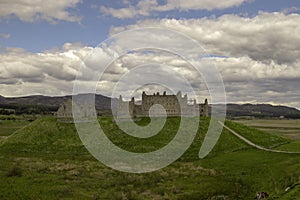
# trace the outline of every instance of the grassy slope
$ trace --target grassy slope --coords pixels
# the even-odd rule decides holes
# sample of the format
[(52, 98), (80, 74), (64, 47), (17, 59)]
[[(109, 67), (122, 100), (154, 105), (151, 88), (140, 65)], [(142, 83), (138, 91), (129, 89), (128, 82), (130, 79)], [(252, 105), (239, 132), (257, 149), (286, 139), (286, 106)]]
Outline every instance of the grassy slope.
[(8, 136), (10, 135), (21, 128), (29, 124), (29, 122), (24, 120), (18, 120), (12, 121), (14, 120), (0, 120), (0, 136)]
[[(287, 151), (300, 152), (300, 142), (298, 138), (299, 138), (299, 120), (250, 120), (240, 121), (241, 120), (235, 122), (233, 126), (243, 127), (247, 124), (247, 130), (255, 129), (258, 133), (257, 128), (258, 129), (263, 132), (264, 132), (264, 136), (269, 134), (266, 132), (272, 133), (273, 138), (276, 134), (277, 135), (282, 138), (291, 138), (281, 142), (283, 142), (283, 144), (275, 148), (275, 149)], [(248, 127), (249, 126), (254, 127), (252, 128)], [(276, 140), (279, 139), (278, 136)], [(277, 133), (282, 132), (279, 134)], [(265, 138), (268, 139), (269, 137)], [(243, 124), (245, 125), (240, 125)]]
[(239, 123), (237, 123), (230, 121), (226, 121), (226, 123), (225, 124), (247, 139), (258, 145), (271, 149), (284, 144), (290, 143), (292, 140), (273, 134), (250, 127), (244, 125)]
[(74, 124), (66, 124), (58, 122), (53, 118), (47, 117), (38, 119), (26, 127), (17, 131), (7, 139), (4, 141), (2, 141), (2, 151), (30, 152), (61, 152), (59, 151), (67, 152), (82, 149), (83, 145), (82, 145), (80, 140), (76, 134), (76, 130)]
[[(156, 172), (144, 174), (128, 174), (116, 171), (106, 167), (91, 157), (81, 144), (73, 124), (63, 124), (51, 118), (41, 118), (13, 135), (0, 145), (0, 158), (2, 162), (0, 166), (0, 199), (36, 199), (40, 197), (44, 199), (89, 199), (96, 197), (108, 199), (204, 199), (218, 195), (225, 195), (232, 199), (253, 199), (256, 191), (268, 191), (273, 198), (282, 195), (287, 199), (293, 199), (288, 196), (300, 193), (296, 186), (288, 192), (284, 193), (285, 188), (299, 182), (300, 170), (300, 159), (298, 155), (275, 154), (254, 149), (233, 136), (227, 131), (223, 131), (218, 143), (208, 157), (202, 160), (197, 159), (197, 155), (210, 119), (202, 119), (199, 130), (194, 142), (184, 156), (170, 166)], [(163, 131), (149, 140), (138, 140), (120, 133), (116, 126), (112, 123), (110, 118), (102, 118), (101, 122), (109, 138), (125, 149), (140, 152), (150, 151), (159, 147), (171, 140), (174, 135), (179, 118), (169, 118)], [(251, 140), (267, 147), (272, 147), (287, 141), (279, 137), (228, 122), (227, 125)], [(16, 167), (22, 171), (22, 177), (14, 176), (9, 178), (6, 174)], [(138, 122), (142, 125), (147, 124), (147, 119)]]
[(248, 126), (264, 131), (279, 135), (296, 140), (300, 140), (300, 120), (273, 120), (253, 119), (255, 120), (237, 120), (236, 122), (244, 124), (244, 125)]
[(293, 141), (287, 144), (282, 145), (277, 147), (276, 149), (281, 150), (295, 152), (300, 152), (300, 141)]

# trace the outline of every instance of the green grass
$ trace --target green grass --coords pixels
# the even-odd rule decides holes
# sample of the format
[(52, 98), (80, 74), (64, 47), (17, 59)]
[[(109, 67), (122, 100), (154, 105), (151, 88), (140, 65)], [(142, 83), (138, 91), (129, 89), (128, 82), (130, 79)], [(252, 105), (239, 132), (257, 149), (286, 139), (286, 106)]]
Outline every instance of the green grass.
[[(242, 132), (238, 132), (245, 137), (251, 137), (253, 142), (254, 140), (258, 144), (262, 144), (263, 140), (267, 142), (267, 140), (272, 138), (273, 141), (278, 141), (279, 145), (274, 144), (268, 147), (275, 147), (275, 149), (296, 152), (300, 152), (300, 143), (299, 139), (300, 135), (300, 120), (239, 120), (235, 123), (231, 124), (232, 127), (236, 127)], [(259, 135), (263, 135), (267, 138), (263, 138)], [(248, 133), (247, 130), (251, 130), (251, 133)], [(247, 129), (246, 131), (242, 129), (243, 127)], [(255, 140), (256, 137), (259, 140)], [(229, 123), (231, 122), (226, 122)], [(247, 126), (252, 126), (250, 127)]]
[(29, 122), (25, 120), (0, 120), (0, 136), (8, 136), (12, 134), (16, 131), (20, 129), (29, 124)]
[(239, 134), (257, 145), (259, 145), (271, 149), (284, 144), (290, 143), (292, 140), (273, 134), (263, 131), (250, 127), (244, 125), (239, 123), (237, 123), (230, 121), (226, 121), (226, 123), (224, 123)]
[(72, 151), (77, 148), (82, 148), (83, 146), (80, 140), (76, 134), (76, 130), (74, 124), (66, 124), (58, 122), (53, 118), (47, 117), (45, 118), (40, 118), (33, 122), (28, 126), (15, 132), (13, 135), (4, 141), (2, 141), (2, 150), (24, 152), (50, 152), (48, 151), (57, 152), (61, 151), (68, 152)]
[(282, 145), (276, 148), (276, 149), (281, 150), (295, 152), (300, 152), (300, 141), (293, 141), (287, 144)]
[[(209, 118), (203, 118), (200, 122), (200, 127), (194, 141), (188, 150), (179, 160), (165, 168), (151, 173), (141, 174), (132, 174), (116, 171), (105, 166), (90, 155), (82, 144), (77, 134), (74, 124), (66, 124), (59, 122), (55, 119), (46, 117), (38, 119), (26, 127), (18, 131), (0, 144), (0, 199), (210, 199), (215, 196), (225, 196), (231, 199), (254, 199), (256, 191), (266, 191), (271, 195), (271, 199), (295, 199), (299, 193), (300, 171), (300, 156), (260, 151), (249, 146), (228, 132), (224, 130), (217, 144), (209, 156), (204, 159), (198, 159), (198, 153), (209, 124)], [(116, 144), (125, 149), (137, 152), (148, 152), (163, 146), (171, 140), (176, 132), (180, 118), (170, 117), (162, 131), (151, 138), (140, 140), (122, 133), (113, 122), (111, 118), (101, 118), (100, 122), (108, 137)], [(231, 122), (227, 122), (226, 124), (252, 141), (267, 147), (274, 147), (289, 140)], [(138, 122), (142, 127), (150, 121), (145, 118)], [(286, 187), (292, 187), (289, 191), (285, 192)], [(9, 177), (8, 174), (17, 174)]]
[(274, 134), (289, 138), (296, 140), (300, 140), (300, 121), (299, 119), (295, 120), (270, 120), (272, 119), (267, 120), (259, 119), (255, 119), (253, 120), (236, 120), (235, 122), (241, 123), (248, 126), (264, 131)]
[(299, 197), (300, 195), (300, 183), (295, 183), (297, 184), (294, 184), (288, 188), (285, 188), (288, 190), (279, 198), (282, 200), (286, 200), (295, 199), (295, 197)]
[[(107, 136), (113, 143), (122, 148), (128, 151), (144, 153), (142, 152), (150, 152), (161, 148), (171, 141), (175, 135), (179, 125), (180, 121), (180, 117), (172, 117), (168, 118), (164, 127), (160, 132), (153, 136), (149, 138), (138, 138), (128, 135), (119, 129), (117, 125), (113, 121), (109, 116), (105, 118), (101, 118), (100, 124)], [(147, 125), (150, 122), (148, 118), (143, 118), (137, 122), (138, 125), (143, 126)], [(123, 122), (123, 125), (125, 125), (130, 122)], [(161, 119), (156, 119), (159, 120)]]

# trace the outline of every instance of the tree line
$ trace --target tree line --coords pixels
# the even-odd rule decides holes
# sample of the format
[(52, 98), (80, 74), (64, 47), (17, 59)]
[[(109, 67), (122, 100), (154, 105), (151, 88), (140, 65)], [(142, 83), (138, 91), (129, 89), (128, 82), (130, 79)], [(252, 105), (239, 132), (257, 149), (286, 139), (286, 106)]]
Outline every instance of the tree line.
[(13, 114), (17, 115), (28, 114), (52, 114), (58, 110), (58, 106), (42, 105), (32, 105), (14, 104), (0, 104), (0, 115), (9, 115)]

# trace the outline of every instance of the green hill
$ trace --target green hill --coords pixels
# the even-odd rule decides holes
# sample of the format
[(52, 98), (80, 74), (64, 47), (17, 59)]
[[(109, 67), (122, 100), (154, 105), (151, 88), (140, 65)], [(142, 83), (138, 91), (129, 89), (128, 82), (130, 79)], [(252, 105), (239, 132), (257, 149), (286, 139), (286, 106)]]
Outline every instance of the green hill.
[[(116, 171), (105, 166), (91, 156), (82, 144), (79, 138), (74, 125), (62, 123), (53, 118), (40, 118), (15, 133), (0, 143), (0, 157), (1, 161), (0, 170), (0, 199), (147, 199), (254, 199), (256, 191), (265, 191), (269, 193), (272, 199), (290, 199), (299, 193), (298, 183), (300, 176), (300, 160), (299, 155), (290, 155), (278, 153), (265, 152), (251, 147), (224, 129), (221, 137), (211, 153), (204, 159), (198, 159), (198, 153), (209, 124), (209, 118), (202, 118), (197, 136), (188, 150), (179, 160), (167, 167), (152, 173), (140, 174), (129, 174)], [(164, 129), (153, 137), (146, 139), (139, 139), (123, 134), (113, 122), (111, 118), (107, 117), (99, 120), (108, 137), (116, 144), (125, 149), (136, 152), (148, 152), (160, 148), (172, 140), (181, 118), (174, 117), (168, 118)], [(274, 148), (290, 141), (290, 140), (231, 122), (225, 122), (228, 126), (248, 139), (268, 148)], [(136, 123), (143, 126), (149, 123), (149, 118), (144, 118)], [(292, 189), (288, 191), (284, 191), (288, 187)]]
[(54, 118), (48, 117), (44, 117), (38, 119), (11, 135), (5, 140), (1, 144), (1, 150), (4, 151), (4, 150), (20, 152), (47, 152), (68, 151), (82, 149), (83, 146), (77, 134), (74, 124), (68, 124), (59, 122)]
[(230, 121), (226, 121), (226, 123), (225, 124), (238, 133), (242, 136), (249, 140), (257, 145), (259, 145), (266, 148), (272, 149), (278, 146), (292, 142), (292, 140), (273, 134), (271, 134), (267, 132), (259, 130), (255, 128), (249, 127), (239, 123), (237, 123)]
[[(55, 149), (56, 150), (65, 150), (72, 147), (81, 147), (82, 144), (79, 138), (74, 124), (70, 123), (62, 123), (51, 117), (44, 117), (38, 119), (25, 127), (16, 132), (3, 142), (2, 149), (6, 147), (17, 145), (21, 146), (17, 150), (26, 149), (21, 147), (27, 147), (27, 151), (32, 150), (32, 151), (39, 150), (39, 151)], [(130, 151), (139, 152), (149, 152), (160, 148), (172, 140), (176, 132), (180, 122), (180, 117), (172, 117), (168, 118), (165, 127), (157, 134), (150, 138), (142, 139), (133, 137), (126, 134), (120, 130), (110, 117), (102, 117), (99, 121), (104, 131), (110, 140), (111, 140), (117, 145)], [(272, 134), (229, 121), (226, 121), (226, 125), (230, 127), (246, 138), (258, 145), (268, 148), (272, 148), (284, 144), (290, 143), (291, 140)], [(226, 130), (224, 130), (218, 143), (218, 144), (210, 155), (215, 155), (219, 153), (224, 153), (241, 149), (251, 148), (242, 141), (234, 136)], [(189, 150), (191, 155), (194, 150), (198, 151), (208, 128), (209, 122), (209, 118), (202, 118), (199, 125), (199, 129), (195, 139)], [(149, 122), (148, 118), (143, 118), (137, 122), (140, 126), (146, 126)]]

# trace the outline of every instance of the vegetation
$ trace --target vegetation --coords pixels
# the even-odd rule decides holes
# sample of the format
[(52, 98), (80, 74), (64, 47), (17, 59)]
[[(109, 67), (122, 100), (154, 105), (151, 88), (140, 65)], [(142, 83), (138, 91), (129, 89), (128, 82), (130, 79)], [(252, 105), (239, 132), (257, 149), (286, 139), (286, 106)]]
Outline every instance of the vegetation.
[(234, 130), (247, 139), (258, 145), (268, 148), (273, 148), (283, 144), (286, 144), (292, 141), (288, 139), (274, 134), (273, 134), (250, 127), (248, 127), (244, 125), (239, 123), (235, 123), (231, 121), (226, 121), (226, 123), (225, 124)]
[(227, 104), (227, 116), (232, 117), (248, 117), (263, 118), (261, 119), (268, 118), (275, 118), (279, 119), (279, 117), (283, 116), (287, 118), (298, 119), (300, 119), (300, 111), (295, 108), (284, 106), (275, 106), (268, 104)]
[(256, 119), (254, 120), (237, 120), (236, 122), (255, 128), (264, 131), (274, 134), (275, 134), (296, 140), (300, 140), (300, 133), (299, 135), (300, 129), (300, 121), (299, 119), (295, 120), (287, 119), (276, 120)]
[(29, 114), (52, 114), (52, 113), (57, 111), (58, 107), (58, 106), (41, 105), (31, 104), (33, 105), (15, 104), (0, 104), (0, 115), (9, 115), (14, 114), (18, 115)]
[(13, 166), (13, 168), (8, 171), (7, 176), (8, 177), (14, 177), (14, 176), (18, 177), (22, 176), (22, 169), (21, 168), (17, 166)]
[(300, 152), (300, 141), (293, 141), (291, 142), (277, 147), (277, 149), (285, 151), (298, 152)]
[(26, 120), (19, 120), (15, 118), (8, 118), (11, 120), (7, 120), (5, 117), (6, 120), (1, 120), (1, 117), (0, 119), (0, 137), (3, 136), (8, 136), (12, 134), (16, 131), (29, 124), (30, 123)]
[(238, 123), (247, 125), (259, 130), (266, 132), (266, 131), (272, 134), (273, 135), (277, 135), (281, 137), (289, 139), (288, 140), (287, 144), (283, 144), (275, 148), (281, 150), (295, 152), (300, 152), (300, 120), (270, 120), (266, 120), (257, 119), (253, 120), (237, 120)]
[[(200, 160), (197, 156), (209, 123), (209, 118), (201, 119), (198, 133), (192, 145), (180, 159), (166, 168), (151, 173), (141, 174), (132, 174), (116, 171), (105, 166), (91, 156), (82, 144), (77, 134), (74, 124), (68, 124), (62, 123), (51, 117), (42, 117), (16, 132), (10, 137), (0, 142), (0, 199), (214, 199), (218, 198), (237, 199), (254, 199), (256, 191), (267, 191), (270, 195), (270, 199), (295, 199), (300, 193), (300, 159), (299, 155), (264, 152), (251, 147), (228, 132), (224, 130), (217, 144), (208, 157)], [(116, 144), (125, 149), (136, 152), (146, 152), (154, 150), (163, 146), (171, 140), (176, 132), (180, 119), (175, 117), (168, 118), (165, 126), (161, 132), (151, 138), (139, 140), (133, 137), (123, 134), (109, 117), (101, 117), (99, 121), (108, 137)], [(291, 140), (231, 122), (226, 122), (227, 125), (252, 141), (267, 147), (279, 146), (283, 143), (291, 144)], [(143, 126), (149, 123), (149, 118), (144, 118), (136, 123)]]

